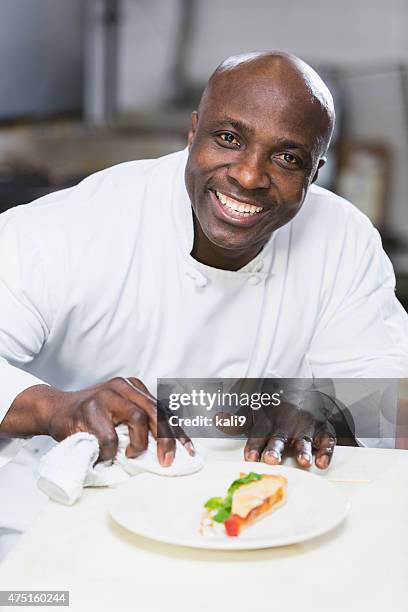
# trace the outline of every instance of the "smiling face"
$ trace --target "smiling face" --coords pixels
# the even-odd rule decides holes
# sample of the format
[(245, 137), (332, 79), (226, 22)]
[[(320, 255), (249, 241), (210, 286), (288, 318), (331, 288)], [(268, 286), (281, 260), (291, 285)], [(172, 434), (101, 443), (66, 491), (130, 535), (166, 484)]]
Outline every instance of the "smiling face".
[(194, 114), (189, 139), (190, 152), (185, 175), (187, 188), (192, 204), (195, 220), (195, 240), (192, 254), (200, 261), (219, 268), (236, 269), (243, 266), (258, 253), (274, 231), (290, 221), (300, 209), (310, 185), (323, 162), (321, 158), (325, 151), (332, 127), (330, 117), (305, 84), (304, 75), (299, 74), (299, 68), (286, 58), (268, 56), (255, 59), (219, 73), (212, 77), (204, 95), (198, 113)]

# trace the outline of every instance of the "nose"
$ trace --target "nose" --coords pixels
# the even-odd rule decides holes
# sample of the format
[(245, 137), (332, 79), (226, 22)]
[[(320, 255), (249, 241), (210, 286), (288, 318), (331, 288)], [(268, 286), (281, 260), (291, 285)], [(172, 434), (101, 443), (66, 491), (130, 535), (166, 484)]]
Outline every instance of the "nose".
[(270, 176), (265, 166), (265, 162), (257, 155), (253, 154), (248, 154), (241, 157), (236, 163), (230, 164), (228, 171), (228, 177), (233, 181), (239, 184), (242, 188), (247, 190), (262, 189), (269, 189), (271, 182)]

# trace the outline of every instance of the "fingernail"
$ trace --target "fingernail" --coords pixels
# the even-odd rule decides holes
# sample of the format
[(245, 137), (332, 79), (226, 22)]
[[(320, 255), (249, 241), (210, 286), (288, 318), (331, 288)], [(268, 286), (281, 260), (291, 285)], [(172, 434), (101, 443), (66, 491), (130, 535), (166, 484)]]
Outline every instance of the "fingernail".
[(263, 460), (274, 457), (280, 464), (281, 460), (281, 455), (278, 450), (273, 449), (269, 449), (263, 453)]
[(191, 442), (187, 442), (185, 445), (185, 447), (188, 452), (191, 456), (195, 456), (196, 452), (194, 447), (192, 443)]
[(322, 469), (326, 469), (329, 465), (329, 458), (327, 455), (323, 455), (319, 457), (317, 466)]
[(249, 461), (259, 461), (259, 452), (255, 450), (251, 450), (248, 454), (247, 459)]
[(298, 459), (304, 462), (311, 463), (312, 463), (312, 456), (311, 454), (306, 452), (299, 453), (298, 458)]
[(168, 467), (173, 463), (174, 457), (175, 456), (173, 451), (169, 451), (165, 454), (164, 458), (163, 467)]

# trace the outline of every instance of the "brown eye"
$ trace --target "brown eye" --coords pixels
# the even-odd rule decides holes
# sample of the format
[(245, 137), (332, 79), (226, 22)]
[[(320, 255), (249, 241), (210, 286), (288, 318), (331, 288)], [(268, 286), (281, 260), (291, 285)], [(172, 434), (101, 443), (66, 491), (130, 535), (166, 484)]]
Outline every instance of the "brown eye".
[(220, 134), (220, 138), (225, 142), (232, 145), (236, 146), (240, 146), (240, 144), (239, 142), (232, 133), (228, 132), (225, 132)]
[(299, 163), (298, 162), (297, 158), (293, 155), (289, 153), (283, 153), (279, 155), (278, 154), (278, 158), (286, 163), (290, 165), (296, 165)]

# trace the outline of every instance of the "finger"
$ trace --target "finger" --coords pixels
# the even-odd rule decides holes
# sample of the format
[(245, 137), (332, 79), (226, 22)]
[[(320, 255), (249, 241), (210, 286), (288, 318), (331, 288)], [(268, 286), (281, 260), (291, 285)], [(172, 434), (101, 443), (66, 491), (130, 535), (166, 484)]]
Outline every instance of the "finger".
[[(129, 443), (126, 449), (126, 456), (130, 458), (136, 457), (147, 448), (148, 440), (148, 417), (145, 411), (132, 402), (126, 399), (111, 388), (105, 386), (99, 390), (93, 399), (97, 407), (93, 411), (95, 417), (94, 424), (97, 416), (98, 421), (104, 420), (109, 424), (109, 428), (113, 428), (122, 423), (128, 425), (129, 437)], [(115, 431), (115, 437), (116, 443), (112, 451), (108, 446), (109, 442), (101, 441), (102, 446), (101, 459), (113, 459), (116, 455), (118, 446), (117, 443), (117, 436)], [(88, 404), (88, 410), (92, 415), (92, 403), (90, 408)]]
[(302, 409), (297, 409), (294, 412), (295, 417), (294, 424), (295, 426), (291, 437), (293, 442), (291, 444), (294, 448), (297, 461), (300, 467), (309, 468), (313, 463), (313, 456), (312, 452), (313, 440), (313, 436), (315, 432), (315, 421), (311, 413)]
[(173, 462), (175, 455), (176, 444), (175, 435), (169, 423), (166, 408), (159, 402), (158, 406), (156, 426), (157, 453), (158, 461), (162, 467), (169, 467)]
[(244, 450), (244, 459), (247, 461), (259, 461), (263, 450), (267, 442), (268, 438), (262, 437), (250, 437), (247, 441)]
[[(157, 406), (157, 439), (178, 439), (192, 457), (195, 455), (195, 448), (190, 438), (180, 426), (171, 426), (169, 422), (169, 418), (172, 414), (165, 402), (161, 401), (158, 401)], [(167, 448), (163, 451), (166, 452)]]
[(302, 467), (307, 468), (311, 467), (312, 463), (313, 463), (312, 446), (313, 441), (311, 437), (305, 436), (301, 438), (296, 438), (293, 443), (295, 451), (298, 464)]
[(138, 456), (147, 449), (148, 445), (149, 420), (147, 414), (142, 410), (131, 404), (130, 409), (131, 413), (126, 422), (127, 427), (128, 425), (129, 437), (129, 443), (126, 449), (126, 456), (129, 458), (134, 458)]
[[(163, 467), (168, 467), (173, 463), (175, 455), (175, 440), (171, 431), (165, 418), (161, 419), (158, 423), (156, 406), (146, 398), (141, 395), (136, 391), (124, 380), (120, 378), (111, 380), (111, 383), (122, 395), (122, 397), (128, 397), (127, 401), (135, 407), (145, 412), (149, 422), (149, 427), (153, 435), (157, 441), (157, 455), (159, 463)], [(147, 388), (137, 379), (132, 377), (130, 380), (134, 385), (139, 387), (144, 391), (148, 392)]]
[[(130, 377), (129, 380), (133, 386), (133, 388), (124, 378), (116, 377), (108, 382), (111, 388), (123, 397), (141, 408), (147, 413), (149, 420), (155, 424), (157, 420), (157, 413), (156, 400), (141, 381), (134, 377)], [(136, 390), (139, 389), (151, 397), (151, 401)]]
[(85, 430), (95, 435), (99, 444), (99, 460), (105, 461), (114, 459), (116, 455), (118, 447), (118, 437), (116, 433), (114, 425), (108, 414), (101, 410), (99, 402), (94, 397), (84, 403), (82, 407), (82, 411), (84, 420)]
[[(125, 399), (126, 399), (145, 411), (149, 419), (149, 429), (156, 441), (158, 436), (157, 431), (157, 409), (156, 400), (150, 393), (145, 385), (138, 379), (134, 377), (127, 379), (121, 377), (117, 377), (109, 381), (109, 385), (119, 394)], [(151, 401), (136, 390), (139, 389), (152, 398)]]
[(312, 438), (316, 430), (315, 420), (311, 414), (305, 410), (296, 408), (296, 409), (291, 411), (292, 415), (292, 425), (291, 430), (292, 434), (290, 436), (292, 440), (304, 438)]
[(173, 463), (175, 455), (176, 442), (174, 438), (164, 438), (158, 436), (157, 441), (157, 455), (159, 462), (162, 467), (169, 467)]
[(274, 414), (273, 410), (262, 409), (254, 411), (252, 410), (250, 414), (248, 419), (248, 423), (251, 428), (251, 437), (258, 438), (262, 438), (269, 439), (272, 433), (274, 426)]
[[(171, 465), (174, 459), (175, 453), (175, 440), (171, 431), (167, 431), (168, 426), (162, 418), (160, 423), (157, 422), (157, 407), (155, 398), (150, 393), (145, 385), (138, 379), (132, 376), (128, 379), (134, 387), (138, 388), (152, 397), (151, 401), (139, 393), (123, 378), (117, 377), (110, 382), (117, 390), (146, 411), (150, 421), (149, 425), (153, 435), (157, 440), (157, 453), (160, 464), (165, 467)], [(181, 430), (180, 441), (191, 455), (195, 455), (195, 450), (190, 438)]]
[(173, 427), (173, 431), (176, 438), (184, 446), (187, 451), (191, 456), (195, 456), (196, 452), (192, 441), (184, 431), (181, 427)]
[(270, 438), (267, 443), (263, 452), (262, 457), (262, 461), (270, 465), (276, 465), (281, 463), (282, 457), (287, 441), (287, 436), (282, 434), (280, 435), (276, 435)]
[(334, 451), (336, 444), (336, 438), (334, 434), (330, 431), (326, 430), (318, 433), (315, 437), (313, 444), (315, 451), (315, 462), (316, 466), (320, 469), (326, 469), (329, 467)]

